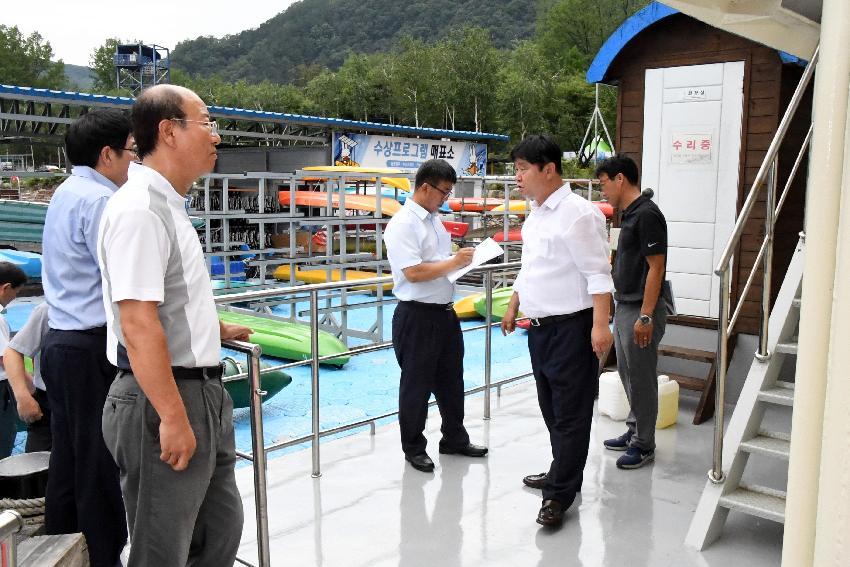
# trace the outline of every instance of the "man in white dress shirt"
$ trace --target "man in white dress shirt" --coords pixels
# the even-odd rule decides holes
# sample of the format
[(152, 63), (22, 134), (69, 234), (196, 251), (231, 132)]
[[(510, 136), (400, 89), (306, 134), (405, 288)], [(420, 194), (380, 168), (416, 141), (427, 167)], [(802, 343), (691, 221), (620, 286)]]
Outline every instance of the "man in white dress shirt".
[(525, 485), (543, 490), (543, 503), (536, 520), (543, 526), (558, 526), (581, 488), (583, 471), (587, 457), (598, 368), (598, 357), (614, 342), (609, 323), (612, 282), (604, 217), (596, 207), (573, 192), (562, 180), (561, 149), (548, 136), (532, 135), (520, 142), (511, 152), (519, 190), (534, 201), (533, 208), (522, 229), (522, 265), (507, 312), (501, 323), (503, 333), (513, 332), (519, 307), (531, 319), (528, 340), (533, 372), (536, 380), (539, 404), (549, 433), (553, 459), (548, 472), (524, 477)]
[(463, 248), (452, 256), (450, 236), (441, 222), (438, 210), (451, 193), (457, 178), (453, 167), (444, 160), (432, 159), (423, 163), (417, 171), (414, 194), (388, 224), (383, 235), (394, 280), (394, 294), (400, 300), (393, 315), (392, 339), (394, 350), (401, 369), (399, 399), (399, 418), (402, 448), (406, 459), (415, 469), (425, 472), (434, 471), (434, 464), (426, 452), (427, 441), (423, 434), (428, 410), (428, 400), (433, 392), (442, 417), (440, 453), (482, 457), (487, 454), (487, 448), (471, 444), (464, 425), (463, 362), (464, 346), (459, 321), (453, 309), (454, 285), (445, 277), (450, 273), (469, 264), (472, 260), (473, 248)]

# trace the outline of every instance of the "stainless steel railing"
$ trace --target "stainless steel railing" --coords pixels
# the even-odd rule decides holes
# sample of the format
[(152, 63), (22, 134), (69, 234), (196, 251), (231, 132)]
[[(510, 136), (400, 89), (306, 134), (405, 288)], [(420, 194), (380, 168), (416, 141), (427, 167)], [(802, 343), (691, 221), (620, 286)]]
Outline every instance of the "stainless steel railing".
[[(715, 270), (720, 279), (719, 300), (717, 364), (714, 440), (712, 469), (707, 473), (711, 482), (719, 484), (725, 480), (722, 457), (724, 428), (725, 393), (728, 365), (728, 342), (758, 269), (762, 268), (762, 290), (760, 302), (759, 345), (756, 358), (764, 363), (772, 356), (768, 349), (768, 328), (770, 309), (774, 233), (776, 221), (810, 143), (813, 130), (810, 126), (777, 204), (776, 195), (778, 153), (816, 68), (820, 49), (816, 49), (802, 76), (790, 101), (739, 214), (737, 222)], [(733, 257), (757, 202), (763, 185), (767, 187), (766, 201), (765, 236), (756, 259), (731, 317), (731, 277), (730, 273)]]
[(0, 557), (2, 557), (2, 565), (10, 567), (16, 567), (18, 563), (17, 560), (17, 547), (16, 534), (20, 532), (24, 526), (24, 522), (21, 514), (14, 510), (5, 510), (0, 515)]
[[(252, 453), (237, 452), (237, 456), (253, 462), (259, 567), (270, 567), (267, 494), (266, 457), (271, 452), (310, 441), (312, 454), (312, 477), (321, 477), (320, 438), (369, 425), (371, 435), (375, 434), (377, 421), (397, 415), (398, 410), (324, 430), (320, 426), (320, 362), (346, 355), (356, 355), (391, 348), (393, 342), (387, 341), (319, 357), (318, 341), (319, 321), (318, 312), (319, 292), (355, 287), (361, 289), (393, 282), (391, 276), (373, 278), (266, 289), (216, 296), (215, 301), (219, 304), (239, 303), (292, 294), (308, 294), (311, 332), (311, 355), (309, 359), (260, 369), (261, 347), (247, 343), (228, 341), (222, 345), (248, 355), (248, 372), (227, 377), (224, 381), (248, 379), (250, 394)], [(306, 365), (311, 365), (311, 431), (308, 435), (264, 446), (261, 401), (265, 393), (261, 388), (260, 375), (266, 373)], [(495, 387), (499, 394), (502, 386), (530, 376), (531, 372), (519, 374), (493, 383), (491, 372), (492, 332), (485, 332), (485, 347), (484, 385), (464, 391), (465, 396), (483, 392), (485, 419), (490, 419), (491, 391)], [(484, 273), (486, 305), (485, 324), (466, 328), (463, 332), (486, 329), (498, 324), (492, 322), (492, 285), (494, 272), (515, 271), (521, 267), (520, 261), (480, 266), (472, 270)], [(254, 567), (251, 563), (237, 557), (237, 562)]]
[[(223, 341), (222, 345), (247, 355), (248, 360), (247, 383), (250, 393), (250, 417), (252, 440), (252, 455), (239, 454), (253, 463), (254, 482), (255, 509), (257, 532), (258, 558), (260, 567), (270, 567), (270, 561), (267, 496), (267, 475), (266, 452), (264, 448), (264, 441), (262, 411), (262, 398), (266, 393), (261, 389), (260, 374), (260, 361), (261, 349), (258, 345), (237, 341)], [(252, 565), (242, 559), (237, 558), (238, 562), (248, 565)]]

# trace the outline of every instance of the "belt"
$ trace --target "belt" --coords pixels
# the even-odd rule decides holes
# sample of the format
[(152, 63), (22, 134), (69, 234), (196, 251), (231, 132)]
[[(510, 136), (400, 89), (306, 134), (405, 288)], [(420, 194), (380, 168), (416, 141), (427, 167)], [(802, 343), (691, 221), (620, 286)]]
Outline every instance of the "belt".
[(400, 303), (408, 306), (432, 310), (443, 311), (453, 311), (454, 302), (450, 302), (446, 304), (431, 303), (415, 301), (400, 301)]
[(556, 315), (537, 318), (530, 318), (531, 326), (536, 327), (544, 326), (572, 319), (592, 310), (592, 307), (572, 313)]
[(175, 379), (180, 380), (195, 379), (199, 380), (218, 379), (222, 378), (224, 367), (223, 363), (216, 366), (191, 368), (179, 367), (172, 367), (172, 372)]

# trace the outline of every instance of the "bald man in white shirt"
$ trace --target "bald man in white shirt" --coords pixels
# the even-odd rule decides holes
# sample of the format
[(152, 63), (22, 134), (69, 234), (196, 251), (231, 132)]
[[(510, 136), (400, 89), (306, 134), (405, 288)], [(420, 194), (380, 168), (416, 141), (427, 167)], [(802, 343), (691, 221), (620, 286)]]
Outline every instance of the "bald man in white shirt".
[(613, 285), (604, 217), (599, 210), (585, 199), (573, 193), (562, 177), (560, 147), (547, 136), (533, 135), (523, 140), (511, 152), (519, 190), (534, 201), (533, 208), (522, 229), (523, 244), (522, 265), (507, 312), (501, 323), (503, 334), (513, 332), (519, 307), (531, 320), (528, 342), (533, 371), (537, 386), (539, 403), (550, 437), (553, 458), (548, 472), (526, 476), (522, 481), (529, 487), (542, 489), (543, 499), (536, 521), (543, 526), (559, 526), (581, 488), (583, 471), (587, 458), (598, 368), (598, 357), (611, 346), (614, 339), (609, 327), (610, 304)]

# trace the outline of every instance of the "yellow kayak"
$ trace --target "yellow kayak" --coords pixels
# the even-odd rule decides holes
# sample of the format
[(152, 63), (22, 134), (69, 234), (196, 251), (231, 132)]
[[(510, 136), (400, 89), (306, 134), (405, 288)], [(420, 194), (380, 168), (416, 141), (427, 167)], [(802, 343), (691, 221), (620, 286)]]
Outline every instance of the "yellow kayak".
[(475, 309), (474, 303), (485, 294), (482, 292), (478, 292), (467, 296), (454, 303), (454, 309), (459, 319), (466, 319), (479, 318), (480, 316)]
[[(529, 203), (524, 200), (510, 200), (507, 211), (514, 212), (525, 213), (530, 212), (531, 208)], [(504, 203), (490, 210), (490, 212), (502, 212), (506, 210)]]
[[(312, 269), (310, 270), (296, 270), (295, 275), (295, 280), (307, 283), (326, 283), (328, 280), (328, 271), (324, 269)], [(377, 277), (376, 273), (372, 272), (347, 269), (345, 272), (345, 280), (368, 279)], [(289, 265), (280, 265), (273, 273), (273, 277), (280, 281), (289, 281), (291, 271)], [(339, 282), (343, 280), (340, 269), (331, 270), (331, 281)], [(364, 286), (351, 289), (358, 290), (362, 290), (366, 289), (374, 291), (377, 286)], [(390, 291), (393, 286), (392, 282), (383, 285), (385, 291)]]

